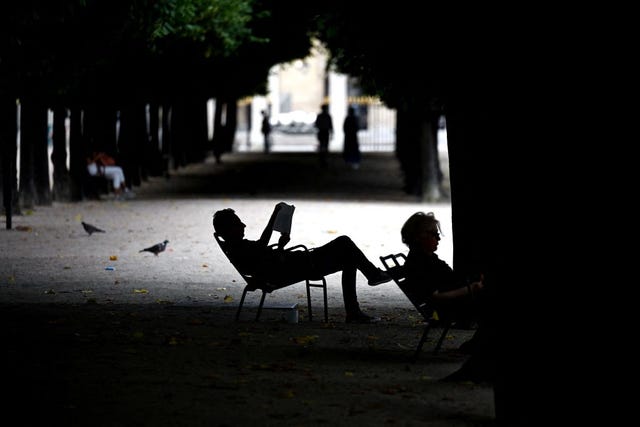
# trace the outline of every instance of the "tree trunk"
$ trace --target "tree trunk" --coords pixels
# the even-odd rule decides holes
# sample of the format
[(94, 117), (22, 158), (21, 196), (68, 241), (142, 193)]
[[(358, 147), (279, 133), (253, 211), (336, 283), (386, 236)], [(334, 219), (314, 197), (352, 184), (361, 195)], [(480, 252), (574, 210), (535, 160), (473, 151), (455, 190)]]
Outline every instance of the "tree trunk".
[(23, 207), (32, 208), (36, 205), (51, 205), (52, 201), (50, 188), (47, 143), (47, 109), (39, 100), (26, 98), (21, 105), (20, 134), (20, 196)]
[(146, 150), (146, 154), (143, 160), (143, 176), (162, 176), (163, 172), (163, 162), (159, 137), (160, 123), (160, 110), (158, 102), (152, 102), (149, 106), (148, 113), (149, 135), (148, 142)]
[(120, 133), (118, 143), (119, 151), (118, 162), (122, 167), (124, 172), (127, 187), (140, 186), (142, 181), (142, 177), (141, 168), (145, 154), (144, 150), (147, 146), (146, 117), (146, 113), (144, 104), (135, 102), (124, 106), (120, 112)]
[(65, 122), (67, 117), (67, 112), (65, 107), (61, 105), (57, 105), (54, 109), (53, 136), (53, 151), (51, 157), (53, 165), (53, 199), (57, 201), (71, 201), (71, 188), (69, 171), (67, 167), (67, 157), (68, 155), (66, 145), (67, 138)]
[(70, 158), (71, 198), (74, 201), (81, 201), (84, 197), (85, 177), (88, 175), (86, 158), (88, 153), (85, 147), (84, 139), (82, 131), (83, 125), (83, 114), (82, 110), (79, 106), (75, 106), (70, 109), (70, 122), (69, 137), (70, 141), (69, 154)]
[(396, 154), (401, 166), (404, 177), (404, 191), (408, 194), (414, 195), (423, 200), (432, 201), (442, 200), (441, 181), (438, 176), (439, 162), (437, 147), (437, 129), (433, 130), (433, 113), (424, 99), (417, 101), (409, 101), (401, 105), (397, 110)]
[(8, 97), (0, 97), (0, 116), (6, 119), (0, 127), (0, 191), (2, 194), (2, 204), (5, 216), (6, 228), (11, 230), (12, 226), (12, 214), (20, 214), (18, 199), (16, 155), (17, 157), (17, 108), (15, 98)]
[(174, 160), (172, 156), (173, 149), (172, 148), (173, 135), (172, 120), (172, 105), (168, 103), (164, 103), (162, 107), (162, 136), (160, 142), (163, 161), (163, 173), (167, 180), (170, 176), (170, 170), (174, 170)]

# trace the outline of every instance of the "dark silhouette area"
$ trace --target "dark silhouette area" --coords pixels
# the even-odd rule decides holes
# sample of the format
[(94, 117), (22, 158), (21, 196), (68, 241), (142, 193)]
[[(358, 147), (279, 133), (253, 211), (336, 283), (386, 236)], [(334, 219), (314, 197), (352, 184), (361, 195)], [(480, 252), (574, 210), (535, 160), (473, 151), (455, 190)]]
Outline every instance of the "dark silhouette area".
[(261, 115), (262, 113), (261, 132), (263, 134), (264, 144), (264, 152), (269, 154), (271, 147), (271, 133), (272, 129), (268, 112), (266, 110), (262, 110)]
[(424, 302), (435, 309), (437, 314), (447, 320), (466, 324), (472, 321), (478, 321), (478, 327), (472, 339), (464, 343), (460, 349), (471, 355), (460, 369), (444, 379), (454, 381), (494, 382), (495, 376), (495, 325), (490, 289), (486, 286), (484, 272), (470, 275), (463, 275), (454, 270), (444, 261), (439, 258), (436, 253), (441, 236), (440, 223), (432, 213), (417, 212), (407, 219), (401, 230), (402, 241), (410, 248), (404, 267), (406, 276), (405, 291), (410, 294), (410, 299)]
[(349, 106), (348, 111), (343, 123), (344, 140), (343, 155), (345, 161), (352, 169), (358, 169), (361, 161), (361, 154), (359, 146), (358, 133), (360, 127), (358, 117), (353, 106)]
[(327, 158), (329, 142), (332, 137), (334, 128), (332, 118), (329, 112), (329, 107), (327, 104), (323, 104), (320, 111), (316, 117), (315, 124), (317, 130), (318, 150), (320, 163), (323, 167), (327, 165)]
[(249, 240), (244, 238), (245, 225), (231, 208), (219, 210), (213, 215), (213, 226), (216, 233), (224, 239), (229, 258), (240, 270), (267, 278), (270, 282), (284, 286), (302, 281), (310, 277), (318, 278), (337, 272), (342, 272), (342, 289), (347, 323), (370, 323), (380, 320), (362, 313), (358, 301), (356, 289), (356, 274), (358, 270), (366, 276), (371, 287), (390, 281), (391, 277), (371, 262), (348, 236), (341, 236), (321, 246), (305, 251), (283, 251), (290, 239), (290, 234), (282, 232), (275, 247), (269, 245), (273, 231), (274, 223), (281, 208), (279, 203), (274, 209), (264, 230), (258, 240)]

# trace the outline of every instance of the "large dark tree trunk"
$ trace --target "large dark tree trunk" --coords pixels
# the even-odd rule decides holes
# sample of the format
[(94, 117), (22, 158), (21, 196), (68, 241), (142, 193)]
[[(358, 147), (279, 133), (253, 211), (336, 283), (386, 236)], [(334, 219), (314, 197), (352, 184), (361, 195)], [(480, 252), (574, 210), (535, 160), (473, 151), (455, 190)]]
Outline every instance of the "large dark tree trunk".
[[(553, 197), (540, 197), (554, 176), (553, 162), (542, 149), (536, 154), (525, 148), (539, 143), (540, 134), (532, 106), (543, 104), (539, 95), (516, 86), (505, 87), (497, 73), (493, 78), (479, 78), (474, 82), (458, 82), (457, 91), (447, 104), (447, 124), (449, 147), (454, 251), (454, 268), (460, 272), (483, 271), (497, 298), (498, 339), (496, 344), (498, 376), (494, 386), (497, 418), (502, 426), (538, 425), (531, 420), (542, 418), (554, 404), (553, 398), (540, 395), (534, 391), (555, 379), (546, 377), (553, 368), (548, 366), (547, 351), (550, 347), (546, 331), (549, 323), (545, 313), (555, 300), (553, 285), (563, 283), (559, 281), (567, 264), (552, 252), (562, 253), (566, 240), (563, 236), (562, 215), (556, 212), (558, 205)], [(535, 338), (537, 330), (543, 330), (543, 342)]]
[(67, 117), (67, 113), (66, 108), (62, 105), (58, 105), (54, 107), (53, 124), (53, 151), (51, 157), (53, 165), (53, 199), (57, 201), (71, 201), (71, 194), (70, 175), (67, 166), (67, 157), (68, 155), (66, 145), (67, 138), (65, 122)]
[(52, 201), (49, 177), (49, 166), (47, 146), (47, 110), (45, 106), (38, 98), (25, 98), (21, 104), (20, 135), (20, 195), (22, 206), (28, 208), (32, 208), (36, 205), (51, 205)]
[(2, 194), (2, 205), (5, 216), (6, 228), (11, 230), (12, 226), (12, 214), (20, 214), (20, 210), (18, 201), (17, 170), (16, 160), (17, 152), (17, 111), (16, 100), (11, 97), (0, 97), (0, 117), (4, 118), (0, 127), (0, 191)]

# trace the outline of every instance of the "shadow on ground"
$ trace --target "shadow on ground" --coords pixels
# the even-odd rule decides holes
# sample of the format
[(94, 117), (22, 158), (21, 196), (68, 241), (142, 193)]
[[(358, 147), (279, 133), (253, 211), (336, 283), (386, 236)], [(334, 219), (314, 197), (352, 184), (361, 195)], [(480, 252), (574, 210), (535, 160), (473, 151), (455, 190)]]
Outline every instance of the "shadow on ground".
[[(288, 152), (267, 154), (243, 152), (226, 154), (222, 159), (222, 163), (216, 164), (213, 158), (208, 158), (206, 162), (179, 168), (171, 174), (170, 178), (152, 178), (136, 191), (142, 198), (166, 198), (207, 197), (225, 195), (237, 197), (303, 198), (310, 199), (353, 200), (370, 200), (404, 202), (416, 202), (418, 197), (406, 194), (403, 190), (404, 181), (400, 167), (394, 153), (363, 153), (363, 159), (360, 167), (355, 170), (346, 165), (340, 153), (330, 153), (327, 166), (321, 166), (316, 153), (302, 153)], [(443, 186), (445, 190), (449, 187), (446, 181)]]

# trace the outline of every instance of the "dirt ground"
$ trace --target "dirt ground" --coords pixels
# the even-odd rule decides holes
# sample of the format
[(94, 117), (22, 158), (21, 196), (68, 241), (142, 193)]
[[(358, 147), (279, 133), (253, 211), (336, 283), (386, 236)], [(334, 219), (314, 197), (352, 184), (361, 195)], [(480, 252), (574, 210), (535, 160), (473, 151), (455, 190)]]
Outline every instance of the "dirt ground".
[[(439, 355), (432, 354), (433, 340), (429, 341), (416, 362), (411, 357), (423, 328), (418, 313), (393, 283), (369, 288), (363, 276), (358, 275), (358, 296), (364, 311), (382, 318), (376, 325), (345, 324), (339, 274), (329, 275), (329, 322), (323, 322), (319, 291), (313, 298), (313, 322), (309, 320), (303, 283), (271, 293), (266, 305), (299, 304), (299, 322), (288, 323), (282, 310), (266, 309), (260, 322), (253, 321), (258, 296), (250, 293), (240, 322), (234, 320), (243, 282), (212, 239), (211, 214), (222, 207), (233, 207), (247, 225), (247, 237), (257, 239), (275, 203), (284, 200), (296, 206), (291, 244), (320, 245), (341, 234), (348, 234), (378, 266), (380, 255), (406, 251), (399, 238), (399, 229), (406, 218), (417, 210), (434, 211), (443, 221), (445, 237), (450, 231), (450, 206), (445, 202), (424, 204), (400, 193), (401, 182), (392, 155), (366, 154), (360, 171), (346, 170), (338, 158), (332, 158), (330, 170), (318, 170), (313, 156), (270, 155), (269, 159), (242, 153), (227, 156), (221, 166), (209, 162), (182, 169), (170, 179), (154, 178), (135, 189), (137, 197), (130, 201), (99, 200), (39, 207), (14, 218), (13, 230), (0, 229), (0, 308), (3, 379), (8, 398), (3, 399), (4, 415), (17, 425), (166, 426), (180, 425), (237, 426), (260, 424), (269, 426), (362, 425), (441, 426), (494, 426), (494, 397), (491, 385), (440, 381), (459, 367), (466, 357), (456, 350), (474, 331), (451, 330)], [(158, 257), (138, 250), (167, 238), (170, 244)], [(79, 223), (83, 220), (107, 230), (88, 237)], [(452, 252), (446, 236), (439, 251), (442, 258), (450, 262)]]

